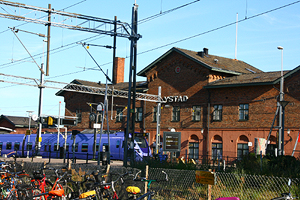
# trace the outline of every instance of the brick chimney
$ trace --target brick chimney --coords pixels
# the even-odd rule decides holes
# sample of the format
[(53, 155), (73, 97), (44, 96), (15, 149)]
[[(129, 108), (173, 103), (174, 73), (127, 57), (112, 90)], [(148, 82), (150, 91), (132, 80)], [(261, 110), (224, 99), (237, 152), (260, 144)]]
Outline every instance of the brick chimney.
[(115, 65), (113, 67), (113, 81), (112, 79), (113, 84), (115, 84), (119, 83), (124, 82), (124, 68), (125, 58), (116, 57), (115, 60)]
[(208, 48), (203, 48), (203, 51), (205, 55), (208, 55)]
[(203, 58), (205, 55), (208, 55), (208, 48), (203, 48), (203, 51), (196, 52), (198, 53), (196, 54)]

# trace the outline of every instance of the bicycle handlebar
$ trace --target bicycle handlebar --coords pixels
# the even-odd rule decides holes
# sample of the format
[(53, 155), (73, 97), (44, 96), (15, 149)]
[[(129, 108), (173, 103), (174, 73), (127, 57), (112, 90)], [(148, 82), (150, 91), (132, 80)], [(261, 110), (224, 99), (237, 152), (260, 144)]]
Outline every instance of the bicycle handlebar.
[(156, 179), (147, 179), (144, 177), (139, 178), (139, 180), (137, 177), (139, 173), (140, 175), (141, 171), (140, 171), (134, 176), (136, 177), (132, 180), (136, 181), (140, 181), (155, 182), (153, 181), (157, 182), (168, 181), (168, 176), (166, 172), (164, 171), (160, 171), (165, 174), (165, 179), (160, 179), (162, 180)]

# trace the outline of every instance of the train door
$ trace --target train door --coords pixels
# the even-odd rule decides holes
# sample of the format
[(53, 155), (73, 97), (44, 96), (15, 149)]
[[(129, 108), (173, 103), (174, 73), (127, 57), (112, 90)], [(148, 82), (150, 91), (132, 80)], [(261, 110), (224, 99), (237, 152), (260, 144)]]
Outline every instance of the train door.
[(111, 159), (118, 160), (121, 158), (121, 151), (120, 153), (121, 145), (121, 140), (118, 138), (113, 138), (112, 140), (111, 138), (110, 145), (110, 149)]
[(15, 142), (14, 145), (14, 149), (16, 157), (20, 156), (19, 155), (20, 146), (20, 142)]

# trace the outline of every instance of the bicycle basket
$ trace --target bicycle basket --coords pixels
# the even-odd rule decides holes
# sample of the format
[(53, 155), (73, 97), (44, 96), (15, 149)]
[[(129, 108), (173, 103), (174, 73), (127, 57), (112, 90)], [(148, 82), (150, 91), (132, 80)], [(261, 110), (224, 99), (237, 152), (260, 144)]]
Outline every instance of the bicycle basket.
[(36, 170), (38, 171), (34, 171), (33, 174), (34, 179), (42, 179), (44, 177), (42, 173), (40, 172), (42, 171)]

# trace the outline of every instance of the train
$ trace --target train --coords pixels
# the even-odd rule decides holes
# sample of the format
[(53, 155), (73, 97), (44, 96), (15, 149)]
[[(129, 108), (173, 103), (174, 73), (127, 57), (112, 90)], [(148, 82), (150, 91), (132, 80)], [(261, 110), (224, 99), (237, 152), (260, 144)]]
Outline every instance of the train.
[[(80, 133), (75, 136), (68, 132), (66, 143), (63, 137), (64, 133), (59, 135), (59, 141), (57, 137), (57, 133), (48, 134), (50, 133), (42, 134), (40, 140), (41, 146), (38, 154), (45, 158), (66, 158), (87, 159), (98, 159), (98, 155), (102, 156), (102, 152), (108, 152), (108, 145), (110, 144), (110, 160), (123, 160), (124, 156), (124, 140), (125, 142), (124, 132), (115, 132), (109, 134), (110, 143), (108, 141), (108, 133), (103, 133), (101, 137), (101, 144), (99, 149), (99, 142), (100, 134), (97, 134), (96, 143), (96, 155), (93, 154), (94, 140), (94, 134), (90, 133)], [(0, 146), (1, 156), (9, 157), (15, 155), (21, 157), (30, 157), (36, 154), (35, 144), (36, 138), (36, 134), (29, 135), (27, 136), (23, 134), (0, 134)], [(135, 158), (141, 160), (145, 157), (152, 156), (149, 144), (146, 137), (142, 134), (138, 134), (134, 138), (134, 148)], [(131, 133), (129, 136), (129, 142), (131, 139)], [(63, 149), (66, 145), (66, 150)], [(75, 143), (73, 142), (75, 137)]]

